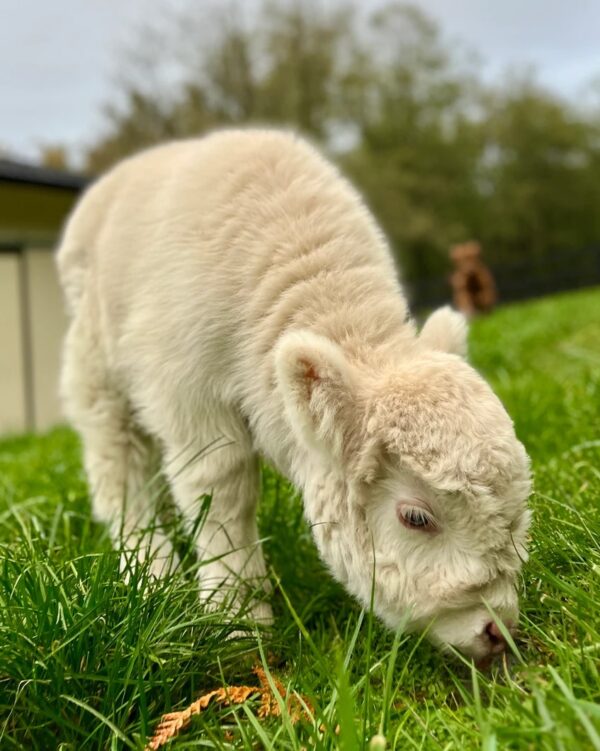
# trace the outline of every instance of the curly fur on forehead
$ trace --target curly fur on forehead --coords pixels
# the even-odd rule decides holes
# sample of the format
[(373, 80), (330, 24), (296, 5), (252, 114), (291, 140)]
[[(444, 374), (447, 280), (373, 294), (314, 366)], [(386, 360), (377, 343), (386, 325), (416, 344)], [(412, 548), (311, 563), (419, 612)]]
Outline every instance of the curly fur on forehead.
[(410, 368), (398, 368), (381, 379), (373, 397), (366, 430), (382, 440), (386, 451), (439, 490), (456, 491), (477, 496), (489, 493), (496, 495), (505, 492), (512, 483), (528, 480), (528, 459), (522, 446), (515, 436), (512, 423), (498, 399), (476, 371), (457, 356), (439, 353), (430, 353), (412, 362)]

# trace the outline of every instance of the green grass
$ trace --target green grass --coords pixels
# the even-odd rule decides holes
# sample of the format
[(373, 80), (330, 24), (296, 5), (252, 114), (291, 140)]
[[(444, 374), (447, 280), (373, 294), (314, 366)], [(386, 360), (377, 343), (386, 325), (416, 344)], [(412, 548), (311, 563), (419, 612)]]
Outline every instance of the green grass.
[(70, 749), (141, 748), (162, 713), (185, 706), (205, 690), (219, 685), (252, 681), (251, 664), (262, 659), (287, 687), (309, 697), (315, 708), (315, 722), (292, 726), (288, 718), (257, 721), (254, 705), (232, 709), (212, 707), (171, 745), (175, 748), (367, 749), (373, 734), (382, 733), (392, 749), (600, 749), (600, 290), (592, 290), (504, 308), (472, 327), (472, 360), (487, 375), (507, 405), (532, 456), (535, 474), (531, 558), (524, 571), (523, 618), (518, 657), (491, 675), (478, 674), (467, 665), (444, 657), (420, 639), (390, 633), (355, 605), (328, 576), (319, 561), (302, 516), (301, 503), (287, 483), (265, 470), (261, 525), (275, 589), (276, 626), (258, 641), (227, 640), (230, 627), (220, 615), (202, 613), (190, 574), (182, 573), (165, 582), (151, 583), (141, 567), (125, 585), (103, 530), (91, 520), (77, 437), (64, 428), (40, 437), (16, 438), (0, 442), (0, 749)]

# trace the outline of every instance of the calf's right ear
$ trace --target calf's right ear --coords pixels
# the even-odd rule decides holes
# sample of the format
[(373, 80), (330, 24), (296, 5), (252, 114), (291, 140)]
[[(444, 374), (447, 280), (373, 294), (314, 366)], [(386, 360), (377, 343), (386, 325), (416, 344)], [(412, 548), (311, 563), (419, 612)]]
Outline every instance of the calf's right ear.
[(355, 390), (351, 368), (342, 350), (335, 342), (309, 331), (299, 330), (285, 333), (276, 345), (275, 354), (275, 370), (277, 386), (283, 399), (285, 412), (294, 434), (304, 447), (324, 453), (341, 462), (345, 447), (346, 424), (354, 400)]
[(467, 354), (467, 344), (468, 328), (466, 319), (462, 314), (452, 310), (448, 305), (434, 311), (427, 319), (419, 335), (420, 340), (432, 349), (458, 355), (465, 358)]

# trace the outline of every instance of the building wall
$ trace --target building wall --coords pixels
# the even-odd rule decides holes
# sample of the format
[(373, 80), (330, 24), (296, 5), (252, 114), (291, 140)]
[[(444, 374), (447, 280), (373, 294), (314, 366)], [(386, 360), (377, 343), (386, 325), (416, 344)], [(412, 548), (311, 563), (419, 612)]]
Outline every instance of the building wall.
[(23, 325), (21, 304), (20, 255), (16, 252), (5, 252), (0, 255), (0, 433), (15, 432), (23, 429), (26, 424), (25, 382), (23, 340)]
[(58, 282), (53, 251), (45, 249), (26, 249), (25, 254), (25, 264), (27, 276), (32, 373), (33, 424), (36, 430), (44, 430), (60, 421), (62, 416), (58, 395), (58, 380), (62, 342), (67, 324), (62, 295)]
[(62, 341), (66, 327), (64, 306), (57, 279), (52, 249), (56, 244), (66, 218), (78, 196), (79, 190), (43, 184), (33, 184), (4, 180), (0, 173), (0, 435), (31, 430), (44, 430), (63, 420), (57, 391)]
[(0, 435), (28, 430), (44, 430), (62, 421), (62, 414), (58, 394), (58, 384), (62, 343), (67, 324), (62, 295), (58, 282), (53, 253), (49, 248), (27, 248), (20, 251), (0, 253)]
[(77, 197), (75, 192), (62, 190), (40, 185), (25, 185), (0, 182), (0, 240), (7, 235), (21, 238), (43, 233), (55, 239)]

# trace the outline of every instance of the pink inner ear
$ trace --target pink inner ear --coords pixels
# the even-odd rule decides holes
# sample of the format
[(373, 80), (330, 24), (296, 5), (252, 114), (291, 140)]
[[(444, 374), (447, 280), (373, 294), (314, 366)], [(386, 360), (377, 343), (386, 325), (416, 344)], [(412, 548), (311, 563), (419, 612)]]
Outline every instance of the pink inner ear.
[(304, 375), (305, 380), (315, 382), (321, 380), (319, 375), (316, 370), (312, 362), (302, 359), (298, 362), (303, 366), (305, 370)]

